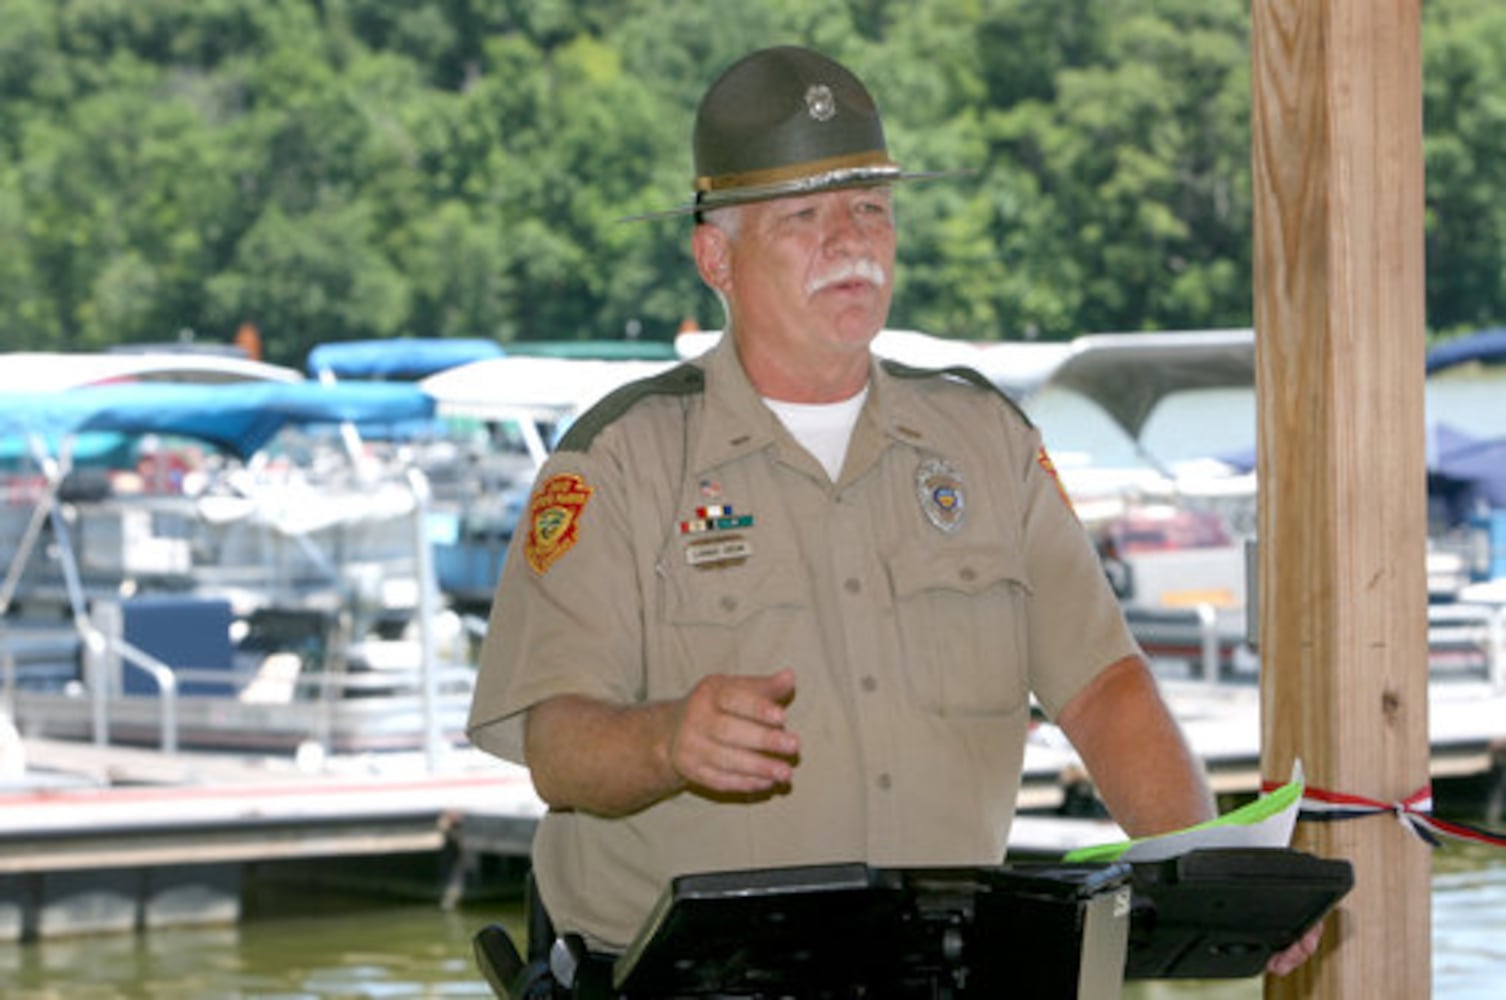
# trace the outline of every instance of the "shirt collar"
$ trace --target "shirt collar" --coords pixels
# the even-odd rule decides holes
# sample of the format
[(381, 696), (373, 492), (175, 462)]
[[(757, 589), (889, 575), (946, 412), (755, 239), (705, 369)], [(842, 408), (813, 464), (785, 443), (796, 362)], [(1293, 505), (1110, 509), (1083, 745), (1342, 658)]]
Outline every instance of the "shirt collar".
[[(765, 405), (743, 369), (731, 335), (725, 333), (701, 359), (706, 385), (705, 422), (694, 445), (693, 465), (700, 472), (775, 444), (778, 432), (777, 418)], [(870, 362), (870, 393), (854, 433), (853, 446), (869, 448), (878, 453), (891, 442), (945, 456), (950, 452), (948, 431), (915, 393), (896, 391), (901, 380), (887, 373), (876, 358)]]

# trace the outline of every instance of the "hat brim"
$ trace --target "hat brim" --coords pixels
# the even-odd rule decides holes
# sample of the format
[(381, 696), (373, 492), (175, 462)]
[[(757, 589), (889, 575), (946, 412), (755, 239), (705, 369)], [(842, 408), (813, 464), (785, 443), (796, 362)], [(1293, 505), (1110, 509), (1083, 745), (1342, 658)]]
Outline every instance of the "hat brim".
[(671, 208), (623, 217), (618, 222), (633, 222), (678, 217), (712, 211), (722, 208), (850, 188), (887, 186), (896, 183), (949, 178), (967, 175), (975, 172), (967, 169), (924, 172), (907, 172), (894, 168), (863, 168), (836, 171), (772, 184), (723, 189), (704, 193), (691, 202)]

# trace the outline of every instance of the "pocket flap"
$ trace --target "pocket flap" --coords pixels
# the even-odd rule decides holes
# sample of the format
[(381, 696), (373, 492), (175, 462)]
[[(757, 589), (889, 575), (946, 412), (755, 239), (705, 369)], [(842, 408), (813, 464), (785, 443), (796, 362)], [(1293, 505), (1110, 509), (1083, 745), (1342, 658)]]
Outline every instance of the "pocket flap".
[(736, 627), (763, 610), (779, 606), (804, 606), (808, 604), (808, 585), (802, 566), (794, 558), (776, 559), (754, 557), (741, 566), (702, 569), (681, 565), (667, 573), (665, 613), (668, 621), (675, 624), (694, 624)]
[(949, 590), (967, 594), (978, 593), (1002, 582), (1012, 582), (1027, 592), (1031, 589), (1026, 575), (1023, 557), (1017, 550), (999, 545), (954, 545), (915, 547), (899, 552), (888, 561), (895, 597), (902, 598), (931, 590)]

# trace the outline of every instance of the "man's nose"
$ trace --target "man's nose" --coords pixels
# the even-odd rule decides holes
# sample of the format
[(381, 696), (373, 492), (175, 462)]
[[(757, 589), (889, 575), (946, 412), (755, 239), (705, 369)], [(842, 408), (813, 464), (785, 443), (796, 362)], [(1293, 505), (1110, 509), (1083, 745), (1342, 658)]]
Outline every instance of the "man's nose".
[(825, 247), (828, 252), (850, 252), (865, 249), (871, 245), (871, 237), (855, 210), (844, 209), (831, 214), (825, 241)]

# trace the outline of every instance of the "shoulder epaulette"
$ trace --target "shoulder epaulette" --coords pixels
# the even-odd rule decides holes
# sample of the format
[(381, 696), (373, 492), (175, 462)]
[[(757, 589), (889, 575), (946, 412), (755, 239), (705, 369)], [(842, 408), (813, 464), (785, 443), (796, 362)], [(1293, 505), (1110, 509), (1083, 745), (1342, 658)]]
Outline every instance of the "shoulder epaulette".
[(585, 452), (600, 432), (625, 414), (640, 401), (655, 396), (684, 396), (693, 395), (704, 391), (705, 377), (701, 367), (691, 363), (683, 363), (662, 373), (625, 384), (608, 394), (573, 422), (557, 446), (558, 451)]
[(884, 359), (879, 362), (885, 372), (896, 378), (912, 380), (931, 378), (949, 378), (964, 381), (994, 394), (1000, 398), (1024, 420), (1027, 425), (1033, 426), (1033, 422), (1016, 401), (991, 380), (975, 369), (964, 366), (950, 366), (942, 368), (924, 368), (912, 366), (890, 359)]

